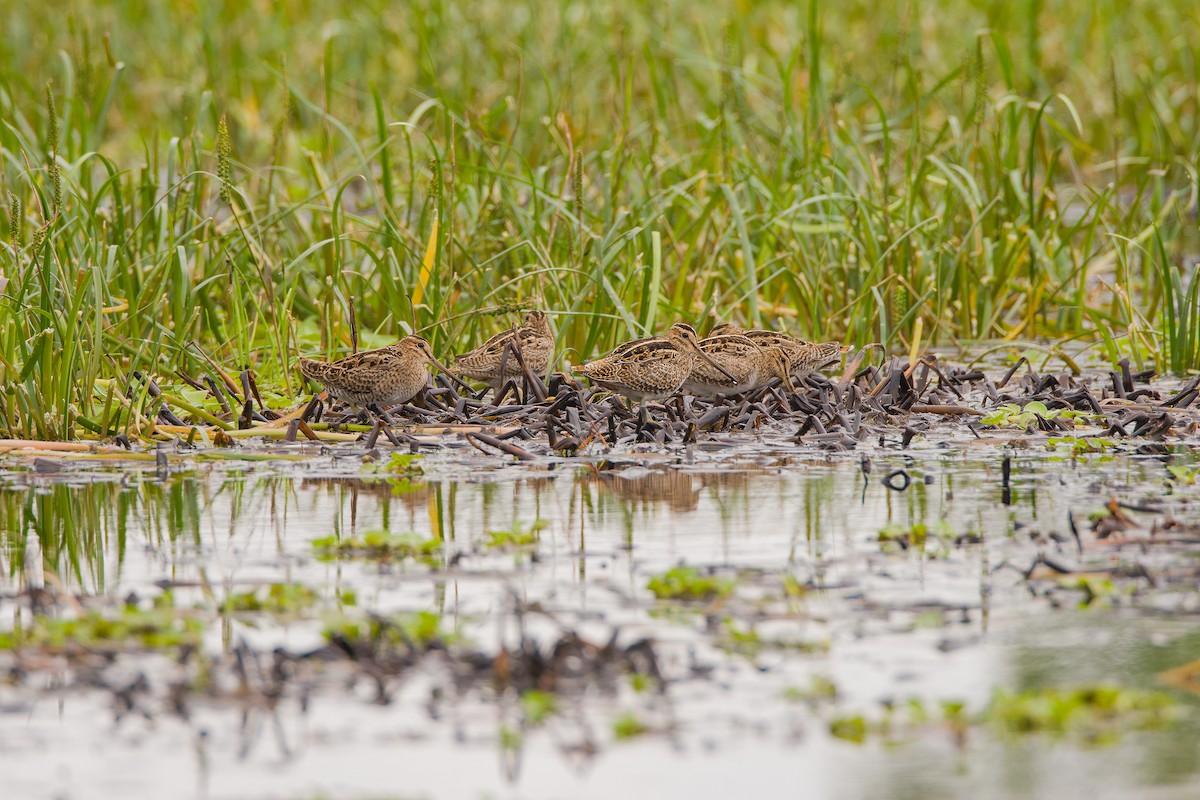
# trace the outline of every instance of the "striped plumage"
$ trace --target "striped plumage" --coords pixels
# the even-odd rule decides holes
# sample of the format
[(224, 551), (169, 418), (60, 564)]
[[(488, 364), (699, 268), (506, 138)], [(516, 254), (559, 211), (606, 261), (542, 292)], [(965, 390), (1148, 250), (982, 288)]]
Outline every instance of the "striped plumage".
[(700, 350), (698, 336), (692, 327), (684, 323), (675, 323), (664, 337), (653, 337), (626, 342), (605, 357), (574, 367), (572, 371), (587, 377), (595, 384), (637, 401), (664, 399), (678, 392), (698, 359), (712, 360)]
[(361, 409), (376, 405), (382, 408), (407, 402), (420, 392), (428, 383), (427, 365), (441, 366), (434, 356), (428, 342), (419, 336), (411, 335), (392, 345), (374, 350), (360, 352), (333, 362), (326, 362), (302, 357), (298, 359), (300, 370), (304, 376), (323, 385), (331, 397)]
[(760, 347), (778, 347), (791, 359), (793, 377), (800, 380), (815, 372), (823, 370), (838, 363), (849, 347), (836, 342), (815, 343), (796, 338), (784, 333), (770, 330), (744, 329), (730, 323), (726, 323), (715, 327), (710, 331), (709, 338), (726, 335), (741, 335), (751, 340)]
[(791, 360), (779, 346), (760, 346), (748, 337), (735, 334), (725, 334), (706, 338), (700, 342), (700, 349), (724, 368), (725, 373), (718, 371), (705, 361), (697, 359), (688, 378), (681, 387), (684, 392), (701, 396), (733, 395), (755, 390), (764, 386), (773, 378), (777, 377), (791, 390), (790, 372)]
[(522, 359), (533, 374), (544, 377), (553, 353), (554, 339), (545, 312), (536, 310), (528, 313), (522, 325), (497, 334), (475, 349), (456, 358), (455, 364), (458, 374), (485, 383), (496, 390), (509, 379), (520, 379), (522, 372), (516, 356), (512, 351), (519, 347)]

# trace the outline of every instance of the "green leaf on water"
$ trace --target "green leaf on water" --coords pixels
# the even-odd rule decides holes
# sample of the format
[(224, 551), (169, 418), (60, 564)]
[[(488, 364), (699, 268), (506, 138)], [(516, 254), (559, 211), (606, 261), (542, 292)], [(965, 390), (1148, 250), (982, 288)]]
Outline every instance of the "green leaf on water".
[(729, 594), (733, 588), (733, 582), (710, 576), (702, 575), (698, 569), (688, 566), (677, 566), (659, 575), (651, 577), (647, 583), (647, 587), (659, 600), (709, 600)]

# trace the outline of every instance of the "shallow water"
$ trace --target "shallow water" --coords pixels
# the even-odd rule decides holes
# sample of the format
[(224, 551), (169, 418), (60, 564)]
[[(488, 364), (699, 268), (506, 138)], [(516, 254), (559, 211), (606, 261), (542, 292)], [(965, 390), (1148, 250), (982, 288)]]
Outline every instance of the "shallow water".
[[(1115, 548), (1089, 533), (1087, 518), (1112, 496), (1162, 512), (1130, 512), (1147, 526), (1168, 516), (1196, 521), (1195, 489), (1170, 482), (1166, 464), (1190, 464), (1189, 452), (1151, 458), (1127, 451), (1076, 458), (1038, 443), (1013, 451), (1011, 491), (1001, 489), (1001, 451), (967, 438), (900, 451), (877, 447), (839, 455), (750, 437), (656, 453), (625, 452), (600, 459), (508, 464), (459, 447), (421, 458), (424, 475), (398, 479), (365, 464), (354, 447), (314, 453), (308, 461), (211, 465), (175, 459), (168, 478), (137, 464), (115, 469), (9, 459), (0, 473), (4, 625), (29, 622), (16, 592), (38, 586), (69, 588), (84, 605), (121, 597), (146, 605), (170, 584), (177, 604), (208, 620), (204, 649), (217, 654), (243, 641), (261, 653), (280, 646), (296, 653), (321, 646), (323, 620), (336, 613), (431, 611), (485, 653), (516, 641), (518, 624), (545, 643), (568, 628), (599, 644), (652, 638), (667, 685), (665, 692), (637, 691), (628, 680), (559, 697), (558, 710), (541, 726), (522, 726), (517, 699), (478, 688), (457, 695), (435, 657), (404, 676), (387, 706), (347, 676), (324, 680), (306, 700), (285, 696), (275, 713), (252, 704), (198, 699), (187, 721), (169, 713), (163, 691), (148, 691), (141, 712), (115, 720), (112, 692), (80, 687), (77, 670), (53, 661), (31, 678), (0, 685), (0, 760), (6, 797), (513, 797), (710, 796), (731, 790), (835, 798), (1195, 797), (1200, 790), (1200, 731), (1194, 695), (1171, 689), (1182, 711), (1176, 725), (1097, 744), (1073, 735), (1011, 736), (987, 725), (971, 725), (961, 737), (942, 717), (943, 701), (980, 714), (996, 690), (1106, 682), (1163, 690), (1160, 672), (1200, 658), (1200, 596), (1175, 550)], [(361, 535), (375, 529), (444, 540), (441, 565), (315, 559), (313, 539)], [(681, 562), (711, 570), (737, 587), (727, 598), (686, 606), (654, 601), (646, 582)], [(1158, 580), (1126, 580), (1088, 605), (1045, 568), (1023, 577), (1038, 555), (1070, 570), (1138, 563)], [(317, 591), (318, 603), (290, 614), (219, 613), (224, 598), (271, 583), (301, 583)], [(177, 669), (168, 656), (122, 656), (103, 668), (107, 680), (144, 673), (158, 687)], [(533, 548), (492, 548), (488, 533), (528, 529), (542, 525)], [(930, 531), (923, 548), (880, 541), (880, 533), (921, 523)], [(862, 716), (869, 728), (862, 744), (830, 735), (834, 721)], [(650, 732), (628, 740), (614, 740), (614, 719), (633, 714)], [(802, 697), (816, 678), (836, 685), (836, 698)], [(903, 491), (888, 489), (880, 479), (902, 468), (912, 483)], [(1068, 511), (1082, 534), (1077, 548)]]

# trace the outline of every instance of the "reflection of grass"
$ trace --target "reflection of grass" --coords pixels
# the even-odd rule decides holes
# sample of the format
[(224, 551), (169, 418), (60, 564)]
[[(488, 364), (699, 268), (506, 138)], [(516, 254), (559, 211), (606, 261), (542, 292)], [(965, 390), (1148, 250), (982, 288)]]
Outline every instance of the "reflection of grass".
[(430, 566), (439, 566), (442, 543), (439, 539), (422, 539), (414, 534), (398, 535), (383, 531), (371, 531), (359, 536), (344, 538), (333, 536), (321, 538), (311, 541), (315, 556), (320, 560), (364, 560), (386, 562), (412, 559)]
[[(160, 499), (174, 504), (180, 518), (189, 521), (188, 515), (193, 509), (192, 498), (181, 498), (178, 487), (166, 490), (159, 486), (149, 487), (136, 495), (119, 484), (102, 482), (79, 486), (56, 482), (35, 491), (6, 487), (0, 490), (0, 519), (3, 523), (0, 533), (0, 557), (9, 562), (9, 571), (14, 573), (24, 569), (26, 549), (31, 538), (38, 543), (43, 563), (61, 577), (73, 579), (82, 585), (89, 582), (97, 590), (103, 590), (105, 581), (103, 556), (110, 541), (119, 560), (124, 556), (125, 536), (113, 536), (119, 528), (121, 516), (137, 508), (140, 502), (165, 510), (168, 502), (156, 503)], [(168, 519), (181, 527), (175, 518)]]
[(105, 616), (97, 612), (91, 612), (76, 618), (50, 618), (37, 615), (30, 626), (0, 632), (0, 650), (27, 648), (42, 648), (50, 650), (60, 650), (68, 645), (104, 651), (139, 649), (157, 650), (185, 645), (199, 646), (204, 627), (201, 620), (168, 607), (162, 607), (146, 610), (126, 607), (113, 616)]
[(735, 584), (731, 581), (704, 575), (697, 569), (689, 566), (677, 566), (661, 574), (651, 577), (646, 586), (659, 600), (680, 600), (691, 601), (710, 600), (730, 594)]

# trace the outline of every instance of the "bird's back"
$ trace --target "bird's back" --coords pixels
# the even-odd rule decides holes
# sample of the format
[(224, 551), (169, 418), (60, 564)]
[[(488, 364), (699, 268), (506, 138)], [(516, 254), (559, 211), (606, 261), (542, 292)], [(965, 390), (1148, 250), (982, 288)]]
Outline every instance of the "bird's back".
[(547, 331), (536, 328), (522, 327), (507, 330), (493, 336), (477, 348), (455, 359), (455, 363), (461, 373), (471, 378), (497, 386), (506, 380), (520, 376), (521, 370), (515, 351), (519, 349), (521, 358), (533, 374), (544, 375), (553, 349), (553, 340)]
[(361, 407), (373, 404), (387, 406), (406, 402), (418, 393), (427, 383), (427, 375), (423, 361), (413, 353), (406, 352), (399, 344), (383, 348), (357, 353), (331, 363), (304, 358), (299, 359), (300, 369), (305, 376), (322, 384), (333, 398)]

